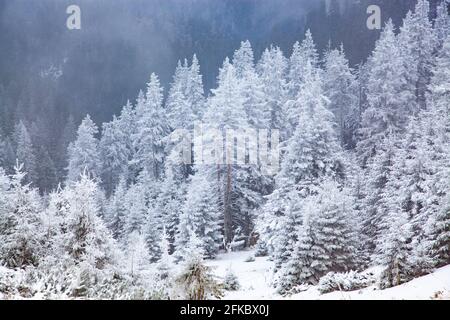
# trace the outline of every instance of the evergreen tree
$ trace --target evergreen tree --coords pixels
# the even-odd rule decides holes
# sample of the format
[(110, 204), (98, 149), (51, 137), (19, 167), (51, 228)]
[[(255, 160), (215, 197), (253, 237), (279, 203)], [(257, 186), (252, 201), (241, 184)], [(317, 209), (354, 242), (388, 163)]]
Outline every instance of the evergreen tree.
[(281, 138), (283, 141), (287, 138), (285, 130), (286, 124), (286, 116), (284, 113), (283, 106), (287, 98), (287, 88), (286, 77), (288, 66), (288, 61), (284, 56), (280, 48), (276, 47), (272, 47), (264, 51), (260, 60), (257, 66), (257, 70), (263, 86), (262, 88), (267, 104), (267, 108), (270, 112), (269, 128), (273, 129), (277, 129), (281, 131)]
[(406, 214), (400, 210), (399, 211), (390, 213), (390, 226), (383, 243), (383, 253), (381, 261), (386, 267), (381, 276), (380, 285), (381, 288), (387, 288), (399, 285), (410, 280), (411, 278), (411, 266), (410, 255), (411, 253), (410, 240), (412, 236), (411, 226), (408, 222), (408, 218)]
[(107, 220), (108, 226), (112, 232), (114, 238), (118, 240), (123, 238), (125, 234), (126, 213), (127, 213), (126, 200), (127, 188), (126, 181), (124, 177), (122, 177), (119, 182), (114, 192), (108, 200), (107, 211)]
[(430, 3), (426, 0), (418, 0), (415, 9), (413, 13), (409, 12), (403, 22), (398, 41), (400, 51), (400, 55), (403, 61), (403, 66), (406, 68), (408, 84), (414, 91), (417, 104), (419, 108), (424, 108), (426, 104), (426, 96), (427, 86), (429, 82), (433, 60), (433, 54), (437, 46), (436, 34), (433, 30), (432, 22), (430, 20)]
[(448, 0), (444, 0), (437, 6), (436, 13), (436, 17), (434, 21), (434, 29), (438, 43), (438, 49), (442, 48), (442, 46), (445, 40), (450, 34), (450, 19), (448, 11)]
[(236, 71), (236, 76), (240, 83), (241, 94), (244, 100), (244, 107), (249, 124), (255, 128), (269, 128), (271, 115), (270, 109), (267, 103), (262, 81), (256, 72), (254, 64), (254, 57), (252, 48), (249, 41), (241, 42), (241, 47), (234, 53), (233, 60), (233, 65)]
[[(284, 238), (297, 239), (298, 226), (286, 226), (296, 220), (298, 225), (302, 220), (301, 200), (317, 192), (319, 186), (325, 178), (333, 178), (342, 181), (345, 177), (345, 163), (333, 126), (333, 114), (327, 109), (328, 99), (322, 94), (322, 84), (320, 76), (316, 73), (310, 72), (296, 102), (300, 111), (299, 118), (299, 123), (293, 136), (288, 140), (280, 171), (275, 179), (276, 184), (275, 190), (268, 198), (259, 228), (263, 234), (263, 240), (268, 244), (274, 243), (279, 234)], [(282, 254), (284, 261), (292, 253), (288, 250)], [(290, 216), (287, 220), (280, 220), (288, 211)], [(290, 235), (284, 234), (286, 229), (294, 233)]]
[(77, 137), (75, 141), (70, 144), (68, 150), (69, 164), (67, 170), (68, 171), (67, 178), (69, 182), (77, 181), (84, 172), (88, 172), (93, 178), (99, 178), (100, 172), (100, 157), (98, 145), (99, 143), (96, 137), (98, 133), (98, 128), (88, 115), (81, 123), (77, 131)]
[(354, 146), (354, 136), (358, 120), (357, 116), (357, 108), (358, 98), (356, 90), (356, 78), (345, 56), (342, 44), (341, 48), (328, 51), (325, 55), (324, 93), (330, 100), (329, 108), (334, 114), (337, 125), (337, 130), (340, 142), (342, 147), (350, 148)]
[(288, 78), (288, 93), (289, 97), (284, 106), (284, 111), (286, 115), (288, 130), (287, 136), (290, 137), (295, 130), (298, 124), (299, 106), (296, 102), (298, 101), (298, 95), (303, 91), (302, 88), (312, 73), (320, 73), (318, 68), (319, 58), (310, 30), (306, 31), (305, 38), (301, 44), (295, 43), (293, 48), (293, 52), (290, 59)]
[(304, 222), (297, 228), (298, 238), (291, 257), (282, 267), (278, 281), (278, 290), (282, 293), (296, 285), (303, 283), (309, 283), (316, 284), (322, 276), (331, 271), (338, 272), (344, 272), (356, 267), (356, 253), (355, 243), (357, 239), (357, 235), (353, 229), (354, 217), (352, 206), (354, 199), (334, 181), (325, 181), (319, 188), (317, 195), (313, 195), (307, 198), (302, 206), (304, 214)]
[(140, 97), (136, 107), (136, 132), (133, 138), (136, 151), (134, 158), (132, 161), (140, 170), (146, 170), (154, 179), (158, 179), (162, 178), (164, 157), (164, 139), (169, 132), (165, 115), (165, 111), (162, 105), (163, 97), (163, 91), (158, 78), (154, 73), (150, 76), (150, 81), (147, 85), (147, 89), (145, 101), (141, 101)]
[(129, 271), (132, 277), (140, 277), (144, 271), (148, 268), (151, 260), (148, 247), (144, 235), (138, 231), (134, 231), (128, 235), (126, 251), (129, 265)]
[(40, 222), (40, 218), (41, 202), (37, 191), (24, 182), (26, 174), (23, 170), (23, 166), (17, 163), (15, 167), (15, 173), (11, 177), (8, 188), (8, 183), (4, 176), (2, 177), (3, 209), (0, 225), (0, 258), (5, 265), (11, 268), (23, 268), (27, 266), (37, 265), (42, 255), (43, 232)]
[(367, 100), (368, 106), (362, 116), (362, 121), (360, 131), (361, 136), (357, 148), (361, 164), (366, 167), (368, 160), (379, 152), (384, 152), (378, 150), (383, 144), (383, 139), (387, 136), (404, 132), (408, 117), (414, 109), (412, 111), (408, 103), (415, 100), (408, 84), (405, 71), (399, 50), (399, 45), (394, 32), (394, 28), (390, 20), (386, 25), (377, 44), (370, 62), (371, 67), (367, 87)]
[(191, 234), (195, 233), (202, 245), (202, 249), (206, 257), (212, 258), (217, 254), (222, 241), (222, 237), (220, 227), (220, 219), (221, 215), (219, 203), (220, 196), (216, 181), (211, 178), (209, 167), (197, 167), (196, 173), (193, 177), (189, 185), (186, 201), (181, 214), (176, 241), (176, 246), (178, 251), (177, 256), (182, 256), (186, 246), (190, 240)]
[(36, 157), (34, 149), (30, 135), (24, 123), (21, 121), (15, 126), (14, 137), (16, 148), (16, 157), (19, 163), (23, 163), (24, 169), (27, 173), (24, 182), (29, 183), (31, 182), (36, 183), (37, 181), (37, 166)]

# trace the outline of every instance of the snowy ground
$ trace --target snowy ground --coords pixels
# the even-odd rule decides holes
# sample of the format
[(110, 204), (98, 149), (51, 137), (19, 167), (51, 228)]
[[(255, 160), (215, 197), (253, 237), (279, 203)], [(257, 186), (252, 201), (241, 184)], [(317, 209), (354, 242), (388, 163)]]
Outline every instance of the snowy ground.
[[(450, 299), (450, 265), (439, 269), (429, 275), (419, 278), (413, 280), (400, 286), (384, 290), (377, 290), (375, 286), (351, 292), (334, 292), (322, 295), (313, 287), (306, 291), (286, 298), (286, 299), (305, 300), (317, 299), (348, 300), (372, 299), (376, 300), (385, 299), (383, 300), (426, 299)], [(224, 299), (248, 299), (252, 300), (271, 299), (282, 299), (284, 298), (275, 293), (273, 288), (269, 284), (271, 279), (269, 270), (272, 264), (267, 258), (258, 258), (253, 262), (245, 262), (246, 258), (253, 253), (248, 252), (234, 252), (220, 255), (217, 260), (211, 261), (207, 264), (213, 267), (216, 275), (222, 278), (230, 267), (238, 278), (241, 286), (240, 291), (230, 292), (226, 292)]]

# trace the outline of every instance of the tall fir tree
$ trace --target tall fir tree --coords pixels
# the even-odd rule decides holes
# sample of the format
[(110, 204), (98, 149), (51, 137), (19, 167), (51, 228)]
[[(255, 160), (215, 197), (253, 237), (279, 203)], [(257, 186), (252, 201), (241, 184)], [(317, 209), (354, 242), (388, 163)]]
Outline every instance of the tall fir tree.
[(77, 131), (77, 139), (69, 145), (68, 152), (69, 163), (67, 169), (67, 178), (69, 182), (71, 182), (79, 180), (82, 174), (86, 172), (94, 178), (100, 178), (101, 163), (100, 162), (99, 142), (96, 136), (98, 133), (98, 129), (95, 123), (91, 119), (89, 115), (87, 115), (80, 125)]

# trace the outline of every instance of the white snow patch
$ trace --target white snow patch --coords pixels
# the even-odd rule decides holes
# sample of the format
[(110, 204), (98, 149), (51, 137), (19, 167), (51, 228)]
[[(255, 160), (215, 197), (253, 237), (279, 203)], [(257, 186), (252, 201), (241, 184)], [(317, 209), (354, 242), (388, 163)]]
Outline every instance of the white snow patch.
[[(219, 278), (223, 278), (230, 267), (238, 278), (241, 288), (237, 291), (229, 291), (225, 292), (225, 300), (235, 299), (240, 300), (248, 299), (253, 300), (272, 299), (317, 300), (404, 300), (450, 299), (450, 265), (443, 267), (428, 275), (413, 280), (409, 282), (396, 287), (383, 290), (379, 290), (374, 286), (359, 290), (348, 292), (334, 292), (321, 295), (315, 286), (306, 291), (287, 297), (283, 297), (277, 294), (274, 288), (270, 286), (271, 278), (270, 269), (273, 263), (265, 257), (257, 257), (255, 262), (245, 262), (246, 258), (254, 253), (250, 251), (244, 251), (242, 252), (233, 252), (220, 255), (216, 260), (208, 261), (208, 265), (214, 268), (214, 272)], [(370, 270), (378, 273), (378, 268), (373, 268)]]

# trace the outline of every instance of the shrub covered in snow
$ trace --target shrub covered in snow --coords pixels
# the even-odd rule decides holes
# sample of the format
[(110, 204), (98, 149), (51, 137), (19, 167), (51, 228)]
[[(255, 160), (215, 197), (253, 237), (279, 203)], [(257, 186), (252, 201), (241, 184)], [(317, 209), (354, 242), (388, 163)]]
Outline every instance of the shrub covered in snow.
[(268, 249), (266, 244), (264, 241), (260, 240), (261, 241), (258, 241), (255, 247), (256, 248), (255, 255), (257, 257), (264, 257), (268, 255)]
[(253, 262), (255, 261), (255, 257), (252, 253), (252, 255), (249, 255), (245, 260), (245, 262)]
[(230, 267), (227, 272), (224, 279), (223, 286), (224, 289), (230, 291), (234, 291), (239, 290), (240, 286), (237, 276), (234, 273)]
[(328, 293), (334, 291), (351, 291), (361, 289), (369, 286), (375, 284), (376, 280), (374, 274), (370, 273), (360, 273), (353, 271), (345, 273), (337, 273), (331, 272), (326, 275), (320, 279), (318, 286), (318, 290), (323, 294)]

